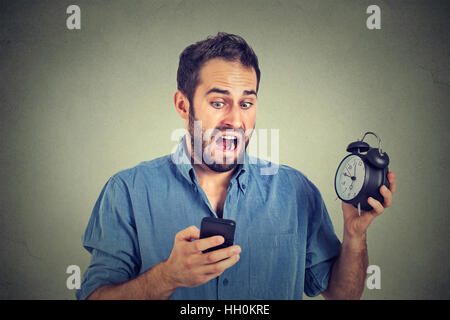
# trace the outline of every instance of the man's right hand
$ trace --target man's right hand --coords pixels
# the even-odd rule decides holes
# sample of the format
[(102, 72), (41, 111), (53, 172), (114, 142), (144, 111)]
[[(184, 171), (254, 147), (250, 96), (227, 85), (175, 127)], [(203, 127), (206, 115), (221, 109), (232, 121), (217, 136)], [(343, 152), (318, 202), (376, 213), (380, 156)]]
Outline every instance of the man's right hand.
[[(216, 236), (200, 239), (200, 230), (194, 226), (190, 226), (176, 234), (172, 251), (163, 268), (166, 280), (170, 281), (174, 288), (185, 287), (195, 287), (207, 282), (221, 275), (226, 269), (231, 267), (239, 260), (240, 246), (236, 245), (206, 253), (201, 252), (207, 249), (222, 244), (225, 239), (221, 236)], [(190, 240), (195, 239), (195, 241)]]

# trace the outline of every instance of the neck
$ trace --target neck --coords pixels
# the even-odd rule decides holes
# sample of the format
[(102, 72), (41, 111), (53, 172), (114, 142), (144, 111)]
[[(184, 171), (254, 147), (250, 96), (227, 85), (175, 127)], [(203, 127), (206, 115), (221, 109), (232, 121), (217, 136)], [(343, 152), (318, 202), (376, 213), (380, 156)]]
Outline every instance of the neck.
[(203, 187), (211, 187), (227, 189), (231, 179), (233, 173), (234, 173), (235, 169), (231, 170), (227, 172), (216, 172), (207, 167), (205, 164), (193, 164), (193, 167), (200, 185)]
[(210, 187), (227, 189), (232, 176), (236, 168), (225, 172), (217, 172), (210, 169), (207, 165), (202, 162), (198, 164), (193, 161), (194, 157), (194, 154), (190, 143), (187, 139), (186, 144), (188, 151), (190, 156), (192, 165), (197, 177), (199, 184), (203, 187)]

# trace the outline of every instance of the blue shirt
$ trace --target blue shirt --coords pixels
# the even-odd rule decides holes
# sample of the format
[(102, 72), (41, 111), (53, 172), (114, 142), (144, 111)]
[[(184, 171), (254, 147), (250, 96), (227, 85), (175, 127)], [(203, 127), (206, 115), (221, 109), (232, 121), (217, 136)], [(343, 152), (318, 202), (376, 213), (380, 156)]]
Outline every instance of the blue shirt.
[[(242, 249), (239, 261), (220, 276), (198, 287), (177, 289), (169, 299), (302, 299), (302, 292), (309, 296), (315, 296), (327, 288), (332, 266), (339, 254), (341, 244), (336, 236), (325, 205), (317, 188), (300, 172), (287, 166), (277, 166), (245, 154), (244, 163), (237, 167), (230, 182), (223, 210), (223, 218), (236, 221), (235, 241)], [(202, 218), (216, 215), (199, 183), (186, 151), (185, 138), (183, 138), (174, 154), (141, 163), (133, 168), (121, 171), (111, 177), (104, 187), (94, 207), (82, 241), (85, 248), (92, 254), (90, 264), (83, 277), (81, 288), (76, 292), (77, 299), (86, 299), (95, 289), (108, 284), (118, 284), (132, 279), (169, 257), (176, 233), (192, 225), (200, 227)], [(269, 167), (275, 168), (270, 175)]]

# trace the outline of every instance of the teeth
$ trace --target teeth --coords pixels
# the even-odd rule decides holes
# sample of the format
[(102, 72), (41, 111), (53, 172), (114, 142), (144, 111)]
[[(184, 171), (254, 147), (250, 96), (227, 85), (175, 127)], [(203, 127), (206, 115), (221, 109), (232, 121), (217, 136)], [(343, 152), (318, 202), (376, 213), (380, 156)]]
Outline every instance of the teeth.
[[(238, 139), (236, 136), (228, 135), (223, 135), (225, 136), (221, 136), (219, 139), (222, 139), (223, 141), (227, 141), (226, 144), (226, 150), (230, 151), (235, 149), (238, 141)], [(217, 140), (219, 141), (221, 140)]]

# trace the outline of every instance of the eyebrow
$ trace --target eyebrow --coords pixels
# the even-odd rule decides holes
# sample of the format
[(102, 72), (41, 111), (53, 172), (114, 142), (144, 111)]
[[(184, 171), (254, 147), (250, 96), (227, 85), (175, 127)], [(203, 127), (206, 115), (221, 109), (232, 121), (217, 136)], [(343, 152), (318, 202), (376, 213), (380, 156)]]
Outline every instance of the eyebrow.
[[(211, 88), (205, 95), (205, 96), (211, 93), (218, 93), (226, 95), (230, 95), (230, 91), (226, 90), (223, 90), (218, 88)], [(257, 96), (257, 93), (253, 90), (244, 90), (243, 93), (243, 95), (253, 95)]]
[(252, 95), (252, 94), (256, 96), (257, 98), (257, 94), (256, 91), (252, 90), (244, 90), (244, 95)]

